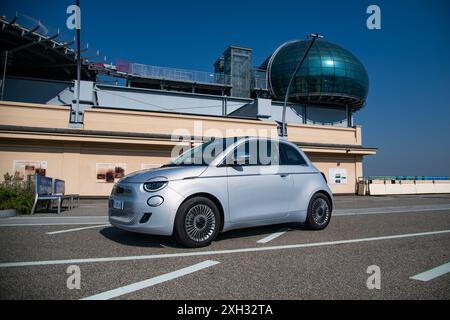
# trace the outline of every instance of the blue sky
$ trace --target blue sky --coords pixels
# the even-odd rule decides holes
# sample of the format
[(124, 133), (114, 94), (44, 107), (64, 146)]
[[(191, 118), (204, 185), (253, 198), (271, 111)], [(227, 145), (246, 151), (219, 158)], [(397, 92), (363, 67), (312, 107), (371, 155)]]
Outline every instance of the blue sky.
[[(363, 126), (363, 145), (380, 148), (376, 156), (365, 158), (365, 175), (450, 175), (450, 17), (450, 2), (446, 0), (356, 1), (262, 1), (237, 0), (165, 1), (91, 1), (81, 0), (83, 41), (98, 49), (112, 61), (119, 59), (147, 64), (210, 71), (214, 61), (229, 44), (254, 48), (254, 65), (260, 64), (279, 45), (288, 40), (302, 38), (308, 33), (319, 32), (325, 35), (327, 40), (339, 44), (356, 55), (368, 70), (370, 81), (370, 91), (366, 107), (355, 115), (355, 122)], [(16, 11), (38, 18), (50, 26), (65, 28), (66, 7), (76, 1), (24, 0), (3, 0), (0, 6), (0, 13), (6, 13), (10, 18)], [(366, 26), (366, 9), (371, 3), (380, 6), (382, 13), (382, 30), (368, 30)]]

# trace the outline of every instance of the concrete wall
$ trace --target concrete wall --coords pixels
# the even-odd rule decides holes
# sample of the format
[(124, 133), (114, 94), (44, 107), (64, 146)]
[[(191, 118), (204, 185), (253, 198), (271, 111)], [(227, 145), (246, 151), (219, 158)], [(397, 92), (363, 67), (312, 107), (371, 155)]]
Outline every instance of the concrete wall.
[(126, 173), (142, 170), (142, 164), (159, 166), (170, 159), (171, 146), (152, 146), (152, 148), (145, 148), (129, 145), (125, 146), (121, 145), (104, 143), (84, 143), (41, 141), (23, 141), (19, 144), (15, 141), (2, 139), (0, 143), (0, 170), (2, 174), (8, 172), (13, 174), (13, 160), (48, 161), (47, 176), (66, 180), (66, 192), (92, 196), (105, 196), (110, 194), (113, 185), (109, 183), (96, 183), (96, 163), (126, 163)]
[[(358, 155), (344, 155), (328, 154), (326, 153), (322, 154), (314, 152), (310, 153), (306, 152), (310, 159), (318, 169), (322, 171), (325, 175), (333, 192), (337, 194), (342, 193), (355, 193), (357, 187), (356, 182), (358, 178), (363, 176), (362, 165), (362, 157)], [(343, 169), (347, 170), (347, 184), (332, 184), (329, 174), (329, 168), (336, 169)]]
[(70, 113), (70, 108), (61, 106), (51, 106), (39, 104), (8, 102), (0, 102), (0, 125), (25, 126), (47, 128), (68, 128), (68, 124)]
[[(252, 135), (269, 136), (276, 132), (276, 122), (200, 116), (93, 108), (85, 111), (85, 128), (75, 132), (62, 130), (67, 129), (70, 107), (4, 102), (0, 102), (0, 125), (9, 127), (0, 129), (0, 173), (13, 172), (13, 160), (48, 161), (47, 176), (65, 180), (67, 192), (90, 196), (107, 196), (110, 192), (113, 184), (96, 182), (96, 163), (126, 163), (126, 173), (130, 173), (141, 169), (143, 164), (158, 166), (170, 160), (171, 152), (177, 142), (167, 138), (151, 138), (150, 134), (161, 134), (166, 135), (182, 129), (182, 133), (192, 136), (239, 136)], [(329, 168), (345, 168), (348, 172), (348, 183), (344, 185), (330, 185), (334, 193), (355, 193), (356, 178), (362, 175), (362, 155), (376, 153), (372, 150), (361, 149), (361, 127), (345, 128), (305, 125), (293, 125), (289, 127), (290, 141), (297, 141), (302, 147), (302, 142), (307, 143), (303, 148), (318, 168), (328, 175)], [(11, 130), (9, 126), (30, 127), (50, 130), (55, 128), (61, 130), (57, 132), (38, 132), (24, 128), (20, 130)], [(90, 134), (82, 134), (89, 129)], [(187, 144), (194, 144), (193, 140)], [(142, 136), (147, 133), (149, 137)]]
[(393, 183), (390, 181), (379, 181), (375, 180), (371, 183), (369, 183), (369, 195), (386, 195), (409, 194), (422, 194), (445, 193), (450, 193), (450, 181), (444, 180), (440, 180), (432, 181), (434, 180), (420, 181), (400, 180)]

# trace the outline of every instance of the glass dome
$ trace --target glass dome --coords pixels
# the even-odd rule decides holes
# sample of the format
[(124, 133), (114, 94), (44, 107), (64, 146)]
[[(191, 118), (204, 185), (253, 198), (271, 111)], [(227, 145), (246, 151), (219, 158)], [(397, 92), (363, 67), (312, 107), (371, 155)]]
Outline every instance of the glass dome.
[[(358, 109), (363, 106), (368, 94), (369, 81), (367, 72), (362, 64), (353, 54), (339, 46), (323, 40), (317, 40), (314, 44), (302, 66), (295, 78), (291, 88), (289, 96), (290, 100), (314, 104), (321, 104), (343, 106), (347, 105)], [(274, 98), (278, 100), (284, 100), (285, 93), (290, 79), (297, 65), (303, 57), (312, 40), (304, 41), (298, 40), (285, 43), (277, 49), (271, 57), (267, 59), (263, 66), (268, 72), (269, 89)]]

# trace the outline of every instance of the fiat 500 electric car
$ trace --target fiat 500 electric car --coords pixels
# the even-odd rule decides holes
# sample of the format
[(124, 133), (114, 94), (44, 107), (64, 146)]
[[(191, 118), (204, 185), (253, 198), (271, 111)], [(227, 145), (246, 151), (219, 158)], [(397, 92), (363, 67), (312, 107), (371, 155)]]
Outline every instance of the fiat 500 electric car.
[(185, 152), (174, 161), (159, 168), (132, 173), (119, 181), (113, 188), (109, 201), (109, 221), (115, 227), (133, 232), (168, 236), (173, 235), (180, 244), (189, 247), (200, 247), (209, 245), (219, 233), (234, 229), (274, 224), (297, 222), (303, 223), (312, 230), (324, 229), (330, 222), (333, 205), (333, 198), (325, 177), (296, 145), (284, 140), (261, 138), (242, 137), (244, 138), (222, 138), (213, 140)]

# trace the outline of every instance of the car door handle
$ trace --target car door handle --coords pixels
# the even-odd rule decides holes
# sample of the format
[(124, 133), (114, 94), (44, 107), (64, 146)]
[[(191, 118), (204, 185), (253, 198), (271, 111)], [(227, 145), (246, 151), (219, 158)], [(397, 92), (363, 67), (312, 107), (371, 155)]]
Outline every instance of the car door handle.
[(290, 175), (288, 174), (280, 174), (280, 177), (282, 178), (286, 178)]

